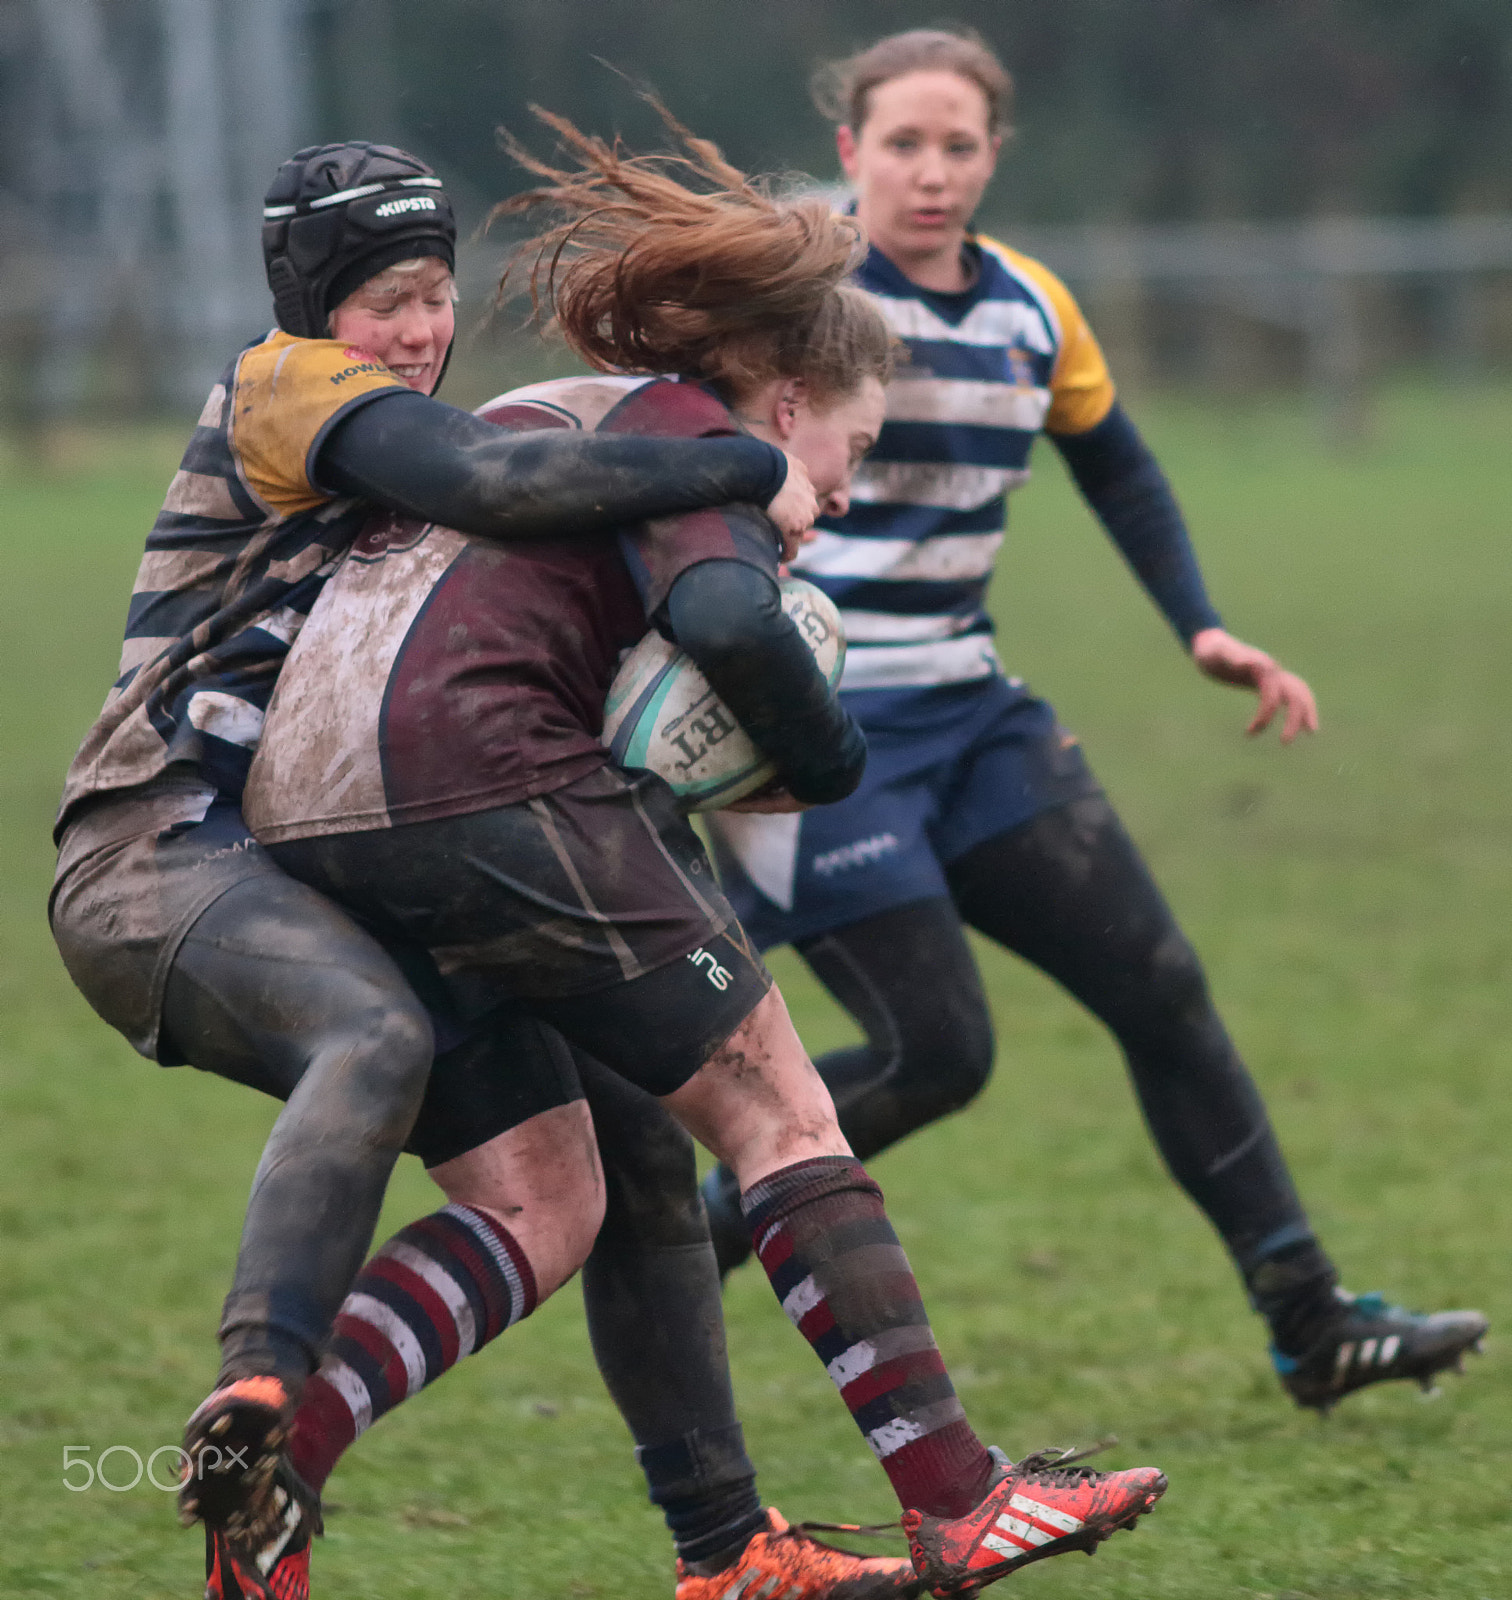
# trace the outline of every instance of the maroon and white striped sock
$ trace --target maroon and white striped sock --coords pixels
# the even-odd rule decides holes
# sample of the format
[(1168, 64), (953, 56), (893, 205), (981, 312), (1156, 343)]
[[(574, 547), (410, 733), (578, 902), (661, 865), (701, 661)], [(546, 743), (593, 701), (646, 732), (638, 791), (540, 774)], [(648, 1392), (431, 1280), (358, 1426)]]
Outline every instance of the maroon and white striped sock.
[(534, 1310), (537, 1303), (536, 1279), (522, 1249), (504, 1226), (489, 1214), (464, 1204), (451, 1204), (401, 1230), (363, 1267), (337, 1317), (320, 1366), (307, 1383), (290, 1434), (289, 1454), (297, 1472), (319, 1491), (342, 1454), (374, 1421)]
[(910, 1265), (885, 1214), (880, 1189), (853, 1157), (824, 1157), (796, 1163), (757, 1182), (740, 1197), (755, 1249), (787, 1314), (816, 1351), (888, 1477), (903, 1507), (946, 1517), (962, 1516), (979, 1504), (994, 1473), (994, 1463), (968, 1423), (937, 1348)]

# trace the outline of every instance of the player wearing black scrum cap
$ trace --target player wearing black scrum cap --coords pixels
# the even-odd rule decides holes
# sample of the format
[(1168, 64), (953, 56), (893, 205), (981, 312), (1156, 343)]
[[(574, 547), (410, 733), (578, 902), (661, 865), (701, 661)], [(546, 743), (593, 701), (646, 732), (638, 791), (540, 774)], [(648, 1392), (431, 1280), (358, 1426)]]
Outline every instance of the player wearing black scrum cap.
[[(392, 957), (335, 906), (282, 874), (249, 836), (239, 813), (240, 792), (279, 667), (325, 582), (375, 508), (409, 514), (497, 542), (592, 533), (621, 523), (730, 502), (756, 502), (792, 531), (810, 523), (816, 505), (805, 473), (771, 446), (751, 438), (684, 440), (556, 432), (518, 435), (433, 399), (452, 345), (455, 222), (441, 183), (424, 163), (392, 147), (353, 142), (302, 150), (280, 170), (267, 200), (263, 244), (279, 327), (238, 354), (210, 393), (149, 538), (132, 597), (119, 673), (68, 774), (55, 831), (61, 854), (49, 914), (66, 966), (92, 1006), (150, 1060), (205, 1069), (289, 1100), (257, 1174), (222, 1330), (218, 1389), (191, 1421), (187, 1444), (197, 1463), (207, 1440), (260, 1457), (265, 1441), (238, 1431), (248, 1415), (271, 1437), (287, 1416), (370, 1241), (388, 1176), (414, 1125), (433, 1059), (432, 1021)], [(235, 1532), (246, 1486), (234, 1475), (186, 1487), (186, 1509), (203, 1512)], [(421, 1123), (451, 1134), (441, 1113)]]

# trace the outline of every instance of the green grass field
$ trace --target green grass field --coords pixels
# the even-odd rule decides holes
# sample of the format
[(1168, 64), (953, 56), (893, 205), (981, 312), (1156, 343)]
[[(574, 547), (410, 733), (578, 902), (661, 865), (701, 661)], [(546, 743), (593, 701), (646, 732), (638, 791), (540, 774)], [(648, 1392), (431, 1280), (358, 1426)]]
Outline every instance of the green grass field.
[[(1512, 1323), (1512, 1114), (1505, 1087), (1512, 1056), (1511, 652), (1507, 649), (1512, 392), (1403, 389), (1384, 398), (1373, 443), (1352, 459), (1324, 454), (1301, 407), (1275, 401), (1242, 412), (1174, 402), (1139, 409), (1191, 512), (1215, 595), (1230, 624), (1312, 678), (1324, 731), (1304, 750), (1243, 740), (1244, 701), (1196, 679), (1046, 455), (1020, 503), (998, 596), (1005, 654), (1077, 728), (1208, 963), (1221, 1006), (1269, 1098), (1318, 1226), (1355, 1288), (1379, 1287), (1416, 1305), (1480, 1304), (1500, 1331)], [(1172, 1490), (1138, 1536), (1010, 1580), (1041, 1599), (1500, 1600), (1512, 1591), (1506, 1452), (1512, 1404), (1501, 1342), (1431, 1404), (1404, 1385), (1355, 1397), (1326, 1422), (1292, 1411), (1269, 1374), (1262, 1336), (1213, 1237), (1158, 1167), (1107, 1037), (1039, 976), (985, 951), (1002, 1059), (980, 1103), (877, 1164), (977, 1429), (1012, 1451), (1119, 1435), (1113, 1464), (1160, 1463)], [(0, 460), (0, 685), (0, 1509), (0, 1595), (145, 1600), (198, 1594), (200, 1539), (175, 1527), (167, 1493), (64, 1488), (64, 1449), (169, 1446), (215, 1370), (213, 1333), (248, 1181), (273, 1109), (233, 1086), (144, 1064), (84, 1007), (57, 962), (44, 924), (51, 812), (63, 769), (112, 675), (130, 578), (178, 443), (171, 432), (76, 440), (44, 473), (12, 451)], [(321, 1598), (670, 1600), (669, 1552), (590, 1357), (573, 1289), (372, 1432), (339, 1470), (314, 1577)], [(873, 1519), (894, 1514), (885, 1480), (764, 1283), (747, 1270), (727, 1296), (737, 1388), (766, 1494), (791, 1516)], [(778, 969), (812, 1049), (839, 1042), (847, 1027), (788, 959)], [(391, 1227), (436, 1203), (421, 1173), (406, 1163), (390, 1196)], [(120, 1484), (135, 1470), (121, 1451), (104, 1468)]]

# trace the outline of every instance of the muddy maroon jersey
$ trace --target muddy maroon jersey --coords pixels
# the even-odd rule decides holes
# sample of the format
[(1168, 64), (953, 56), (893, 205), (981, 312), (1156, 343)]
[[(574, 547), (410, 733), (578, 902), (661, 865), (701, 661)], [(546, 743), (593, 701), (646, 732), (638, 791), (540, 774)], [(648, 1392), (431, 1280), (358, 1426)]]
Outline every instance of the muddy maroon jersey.
[[(598, 740), (605, 697), (622, 652), (642, 637), (680, 573), (708, 559), (737, 559), (775, 574), (781, 550), (774, 526), (755, 508), (737, 506), (658, 519), (597, 539), (495, 546), (437, 526), (380, 515), (369, 524), (314, 608), (280, 675), (243, 802), (248, 823), (265, 842), (369, 829), (471, 812), (531, 798), (573, 782), (610, 759)], [(716, 436), (740, 431), (726, 407), (704, 387), (672, 380), (599, 376), (561, 380), (514, 391), (483, 407), (480, 414), (516, 429), (565, 428), (680, 437)]]

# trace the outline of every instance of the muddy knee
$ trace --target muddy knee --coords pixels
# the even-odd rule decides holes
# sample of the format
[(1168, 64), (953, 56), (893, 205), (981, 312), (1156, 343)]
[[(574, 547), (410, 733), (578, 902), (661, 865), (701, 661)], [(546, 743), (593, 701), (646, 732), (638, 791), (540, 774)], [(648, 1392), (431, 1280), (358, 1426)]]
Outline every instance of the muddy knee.
[(404, 1147), (424, 1095), (433, 1057), (434, 1041), (430, 1019), (418, 1002), (395, 994), (369, 995), (335, 1018), (328, 1019), (312, 1050), (310, 1064), (297, 1093), (305, 1102), (312, 1120), (349, 1139), (355, 1138), (372, 1147), (397, 1151)]

